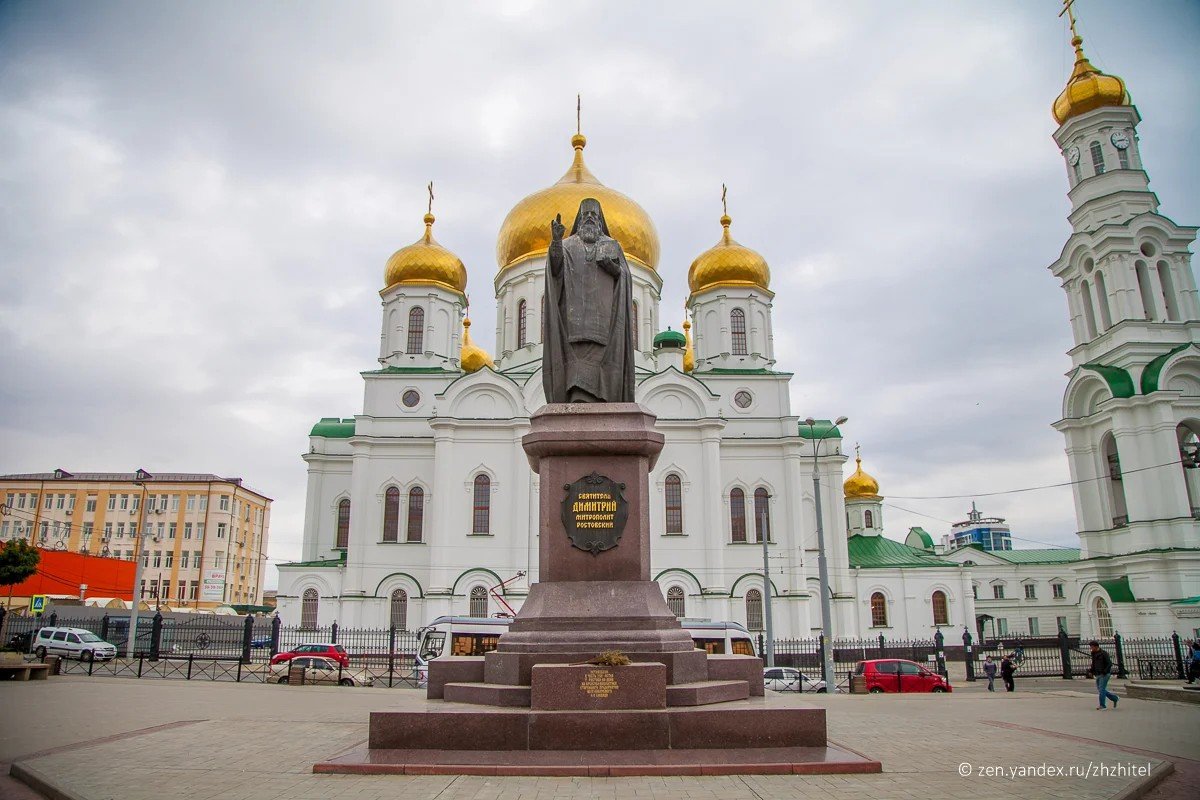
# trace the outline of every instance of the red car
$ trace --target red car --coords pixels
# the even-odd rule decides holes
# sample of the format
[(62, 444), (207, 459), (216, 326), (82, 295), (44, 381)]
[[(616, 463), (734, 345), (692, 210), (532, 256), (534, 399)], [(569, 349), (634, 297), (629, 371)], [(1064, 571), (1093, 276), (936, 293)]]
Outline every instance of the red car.
[(289, 662), (293, 658), (300, 656), (323, 656), (337, 661), (344, 667), (349, 667), (350, 661), (347, 652), (343, 646), (331, 643), (306, 643), (298, 646), (289, 651), (280, 653), (271, 658), (270, 663), (272, 665)]
[(897, 659), (878, 659), (858, 662), (854, 674), (865, 679), (866, 690), (871, 693), (896, 692), (931, 692), (938, 693), (951, 692), (952, 688), (948, 680), (940, 675), (915, 662)]

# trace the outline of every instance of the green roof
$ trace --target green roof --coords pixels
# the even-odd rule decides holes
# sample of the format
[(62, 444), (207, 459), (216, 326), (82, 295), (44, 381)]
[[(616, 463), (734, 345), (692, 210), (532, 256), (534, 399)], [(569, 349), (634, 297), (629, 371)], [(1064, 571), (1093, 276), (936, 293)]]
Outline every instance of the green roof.
[(934, 543), (930, 534), (921, 527), (914, 527), (909, 530), (908, 536), (906, 539), (906, 545), (908, 540), (914, 538), (919, 541), (921, 545), (921, 549), (932, 551), (934, 548)]
[(668, 327), (668, 329), (657, 334), (653, 339), (653, 344), (656, 348), (662, 345), (672, 344), (679, 347), (686, 347), (686, 337), (682, 332), (675, 331)]
[(701, 375), (761, 375), (790, 376), (794, 373), (776, 371), (763, 368), (712, 368), (698, 371)]
[(815, 424), (811, 429), (802, 419), (798, 425), (799, 437), (806, 439), (810, 439), (841, 438), (840, 430), (835, 426), (831, 420), (825, 419), (820, 420), (815, 420)]
[(365, 375), (376, 374), (374, 375), (387, 374), (439, 374), (453, 377), (457, 375), (457, 371), (443, 369), (442, 367), (415, 366), (390, 366), (377, 370), (364, 371), (359, 374)]
[(278, 568), (303, 567), (336, 567), (344, 565), (344, 561), (340, 559), (334, 559), (330, 560), (318, 560), (286, 563), (278, 565)]
[(1114, 603), (1128, 603), (1137, 602), (1133, 593), (1127, 575), (1120, 578), (1099, 581), (1100, 585), (1104, 588)]
[(1172, 602), (1171, 605), (1187, 605), (1189, 606), (1200, 605), (1200, 596), (1195, 596), (1186, 598)]
[(969, 546), (1014, 564), (1035, 564), (1068, 563), (1080, 560), (1081, 552), (1079, 548), (1053, 548), (1002, 550), (987, 550), (977, 545)]
[(866, 569), (904, 567), (942, 567), (959, 568), (959, 564), (938, 558), (927, 552), (881, 536), (866, 536), (858, 534), (848, 537), (849, 566)]
[(1149, 394), (1159, 390), (1159, 380), (1163, 369), (1167, 361), (1174, 355), (1192, 346), (1192, 343), (1185, 343), (1169, 350), (1151, 360), (1141, 372), (1141, 388), (1142, 394)]
[(231, 606), (238, 614), (245, 615), (256, 613), (268, 613), (277, 610), (273, 607), (264, 605), (242, 604), (231, 604)]
[(319, 422), (314, 425), (309, 435), (330, 438), (349, 438), (353, 436), (355, 431), (355, 422), (353, 418), (344, 419), (334, 418), (321, 418)]
[(1132, 378), (1128, 371), (1123, 368), (1096, 363), (1082, 364), (1080, 368), (1092, 370), (1102, 376), (1107, 383), (1114, 398), (1126, 398), (1133, 397), (1135, 392)]

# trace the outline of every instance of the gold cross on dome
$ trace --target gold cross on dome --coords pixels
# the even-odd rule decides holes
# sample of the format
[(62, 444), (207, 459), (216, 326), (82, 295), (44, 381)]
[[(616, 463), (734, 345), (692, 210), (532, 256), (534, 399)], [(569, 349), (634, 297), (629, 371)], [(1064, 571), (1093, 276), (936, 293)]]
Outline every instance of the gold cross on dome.
[(721, 201), (723, 208), (723, 214), (728, 217), (727, 208), (727, 187), (723, 182), (722, 187)]
[(1070, 29), (1073, 37), (1077, 37), (1076, 24), (1076, 19), (1073, 8), (1074, 0), (1063, 0), (1063, 10), (1058, 15), (1060, 18), (1064, 13), (1068, 15)]
[(428, 197), (428, 204), (427, 213), (432, 214), (432, 205), (434, 198), (433, 183), (432, 181), (427, 185)]
[(577, 135), (581, 133), (581, 94), (577, 94)]
[(861, 457), (861, 449), (860, 445), (856, 441), (855, 447), (856, 459), (860, 459)]

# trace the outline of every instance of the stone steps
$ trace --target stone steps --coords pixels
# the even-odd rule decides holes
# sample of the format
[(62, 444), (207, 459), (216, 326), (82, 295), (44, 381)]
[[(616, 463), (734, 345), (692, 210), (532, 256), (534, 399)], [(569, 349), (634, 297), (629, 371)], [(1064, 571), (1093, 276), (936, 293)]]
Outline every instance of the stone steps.
[(697, 706), (747, 699), (750, 695), (750, 688), (748, 682), (743, 680), (710, 680), (698, 682), (681, 684), (666, 687), (666, 701), (668, 707)]
[(444, 701), (504, 707), (529, 707), (531, 702), (531, 687), (475, 682), (465, 683), (445, 683), (443, 690)]

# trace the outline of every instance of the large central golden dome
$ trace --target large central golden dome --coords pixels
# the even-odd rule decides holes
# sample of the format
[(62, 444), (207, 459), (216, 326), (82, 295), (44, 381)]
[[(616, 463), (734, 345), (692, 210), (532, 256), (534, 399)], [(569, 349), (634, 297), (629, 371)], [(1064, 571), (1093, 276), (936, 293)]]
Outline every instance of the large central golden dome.
[(525, 197), (509, 212), (500, 229), (497, 245), (497, 262), (501, 271), (524, 258), (546, 253), (550, 242), (550, 221), (561, 213), (564, 225), (570, 230), (582, 200), (590, 197), (600, 201), (610, 235), (620, 243), (627, 258), (656, 270), (660, 248), (656, 229), (648, 214), (635, 202), (625, 195), (600, 183), (585, 166), (582, 153), (587, 141), (583, 135), (576, 134), (571, 141), (575, 151), (573, 163), (564, 176), (554, 185)]

